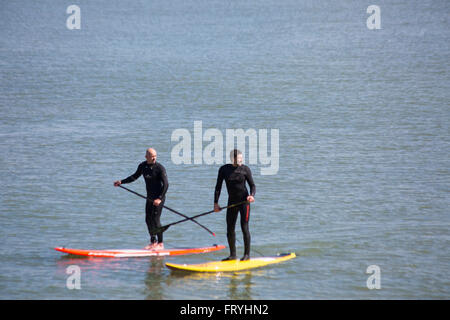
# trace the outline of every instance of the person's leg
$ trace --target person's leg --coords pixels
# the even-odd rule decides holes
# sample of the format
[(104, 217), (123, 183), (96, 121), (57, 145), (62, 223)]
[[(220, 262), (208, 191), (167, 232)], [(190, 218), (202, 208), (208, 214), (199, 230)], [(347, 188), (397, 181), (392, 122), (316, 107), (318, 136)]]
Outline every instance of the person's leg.
[[(162, 200), (158, 207), (152, 206), (154, 207), (153, 214), (153, 224), (155, 228), (159, 228), (162, 226), (160, 220), (161, 215), (165, 200)], [(157, 240), (158, 244), (157, 249), (164, 249), (163, 240), (163, 232), (161, 232), (157, 234)]]
[(235, 241), (236, 243), (235, 232), (235, 226), (238, 214), (238, 208), (234, 207), (235, 208), (228, 208), (227, 211), (226, 215), (227, 229), (227, 238), (230, 251), (230, 256), (222, 260), (235, 260), (236, 258), (236, 248)]
[(241, 225), (241, 229), (243, 234), (244, 246), (244, 255), (241, 260), (243, 261), (245, 260), (249, 260), (250, 258), (250, 248), (251, 238), (249, 230), (250, 208), (250, 203), (249, 205), (248, 203), (241, 206), (240, 205)]
[(152, 215), (153, 207), (154, 207), (152, 202), (147, 200), (146, 205), (146, 215), (145, 220), (150, 236), (150, 244), (144, 248), (147, 249), (152, 249), (156, 244), (156, 238), (154, 234), (150, 231), (154, 229)]

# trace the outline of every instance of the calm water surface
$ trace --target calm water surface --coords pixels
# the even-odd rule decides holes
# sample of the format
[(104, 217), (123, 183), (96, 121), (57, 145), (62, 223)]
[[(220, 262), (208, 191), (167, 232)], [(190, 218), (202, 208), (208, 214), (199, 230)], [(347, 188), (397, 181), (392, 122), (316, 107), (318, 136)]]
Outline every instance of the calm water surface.
[[(0, 299), (450, 299), (449, 257), (450, 237), (449, 194), (450, 44), (449, 1), (381, 1), (381, 30), (369, 30), (366, 25), (368, 1), (132, 1), (77, 1), (81, 11), (81, 30), (66, 29), (68, 1), (1, 1), (0, 12), (0, 173), (3, 178), (0, 187)], [(149, 239), (144, 220), (145, 201), (111, 184), (133, 173), (149, 145), (159, 150), (159, 160), (167, 169), (170, 185), (165, 205), (191, 215), (211, 209), (218, 164), (175, 164), (171, 156), (173, 131), (183, 128), (194, 134), (194, 121), (202, 121), (203, 131), (214, 128), (225, 134), (226, 129), (279, 129), (279, 169), (275, 175), (261, 175), (262, 162), (251, 165), (258, 192), (251, 213), (253, 256), (295, 251), (297, 258), (275, 266), (237, 274), (185, 275), (170, 273), (164, 262), (195, 263), (224, 258), (228, 250), (209, 254), (162, 258), (94, 259), (65, 256), (51, 249), (56, 246), (83, 248), (142, 248)], [(226, 242), (225, 214), (217, 213), (198, 220), (217, 233), (216, 239), (191, 222), (171, 227), (165, 234), (166, 247), (202, 246)], [(81, 290), (68, 290), (66, 268), (76, 264), (81, 270)], [(377, 264), (381, 273), (381, 290), (368, 290), (366, 268)], [(164, 225), (180, 218), (166, 210), (162, 218)], [(128, 186), (139, 192), (146, 192), (142, 180)], [(243, 254), (242, 237), (238, 226), (238, 255)], [(221, 202), (227, 201), (224, 190)]]

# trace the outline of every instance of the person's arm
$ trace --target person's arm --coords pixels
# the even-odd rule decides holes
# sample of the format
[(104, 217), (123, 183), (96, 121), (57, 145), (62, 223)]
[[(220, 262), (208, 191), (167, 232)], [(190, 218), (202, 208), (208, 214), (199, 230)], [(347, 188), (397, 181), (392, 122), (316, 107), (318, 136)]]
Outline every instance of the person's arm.
[(168, 189), (169, 185), (166, 171), (164, 167), (162, 165), (161, 167), (161, 171), (160, 176), (162, 183), (162, 191), (159, 197), (159, 199), (161, 199), (166, 196), (165, 195)]
[[(247, 167), (246, 179), (248, 184), (249, 184), (250, 188), (250, 194), (248, 198), (246, 199), (251, 202), (255, 201), (254, 200), (254, 197), (256, 192), (256, 188), (252, 175), (251, 171), (249, 167)], [(252, 198), (249, 198), (250, 197)]]
[(223, 182), (224, 178), (222, 166), (219, 170), (216, 184), (215, 188), (214, 199), (214, 209), (216, 212), (220, 211), (220, 208), (218, 204), (219, 199), (221, 192)]
[(122, 180), (119, 180), (119, 185), (121, 184), (125, 184), (130, 183), (138, 179), (142, 174), (142, 168), (143, 168), (142, 164), (140, 164), (137, 169), (135, 173), (128, 177)]
[(159, 177), (162, 184), (162, 188), (161, 193), (157, 198), (153, 200), (153, 205), (158, 206), (159, 206), (168, 189), (168, 185), (169, 186), (166, 172), (165, 168), (161, 165), (159, 165), (160, 170), (159, 171)]

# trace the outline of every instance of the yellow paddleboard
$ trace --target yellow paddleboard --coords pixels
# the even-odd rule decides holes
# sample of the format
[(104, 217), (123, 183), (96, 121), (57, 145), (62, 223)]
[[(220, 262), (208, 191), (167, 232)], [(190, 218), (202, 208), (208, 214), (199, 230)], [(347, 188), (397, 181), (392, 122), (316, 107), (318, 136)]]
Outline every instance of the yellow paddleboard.
[(251, 258), (250, 260), (243, 261), (237, 260), (221, 261), (217, 261), (209, 262), (198, 264), (182, 264), (166, 263), (167, 267), (173, 270), (183, 271), (198, 272), (224, 272), (237, 271), (256, 268), (285, 261), (296, 257), (295, 253), (284, 253), (276, 256)]

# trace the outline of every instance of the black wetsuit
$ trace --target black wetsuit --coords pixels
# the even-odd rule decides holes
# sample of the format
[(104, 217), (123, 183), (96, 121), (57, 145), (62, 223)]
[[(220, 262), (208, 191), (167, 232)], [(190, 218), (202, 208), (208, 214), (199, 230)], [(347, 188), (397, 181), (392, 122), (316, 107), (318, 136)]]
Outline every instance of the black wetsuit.
[[(166, 171), (163, 165), (157, 162), (154, 164), (149, 164), (145, 161), (140, 163), (135, 173), (120, 182), (123, 184), (129, 183), (134, 181), (143, 175), (145, 180), (147, 192), (147, 197), (153, 200), (160, 198), (161, 202), (158, 207), (153, 205), (153, 201), (147, 200), (146, 205), (146, 223), (151, 239), (151, 243), (156, 243), (156, 236), (150, 232), (150, 230), (161, 227), (160, 218), (165, 199), (165, 195), (169, 186)], [(163, 243), (163, 235), (162, 232), (156, 235), (158, 243)]]
[[(256, 191), (250, 168), (245, 165), (238, 166), (234, 166), (231, 164), (226, 164), (219, 169), (215, 190), (214, 201), (217, 204), (219, 199), (223, 182), (225, 180), (229, 197), (228, 200), (228, 206), (239, 202), (246, 201), (249, 194), (246, 185), (246, 181), (250, 187), (250, 195), (254, 196)], [(227, 226), (227, 237), (230, 250), (230, 257), (236, 257), (235, 236), (235, 226), (238, 214), (240, 211), (240, 216), (241, 228), (243, 233), (244, 243), (244, 256), (250, 256), (250, 234), (249, 230), (250, 204), (246, 203), (236, 207), (228, 208), (226, 216)]]

